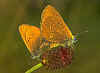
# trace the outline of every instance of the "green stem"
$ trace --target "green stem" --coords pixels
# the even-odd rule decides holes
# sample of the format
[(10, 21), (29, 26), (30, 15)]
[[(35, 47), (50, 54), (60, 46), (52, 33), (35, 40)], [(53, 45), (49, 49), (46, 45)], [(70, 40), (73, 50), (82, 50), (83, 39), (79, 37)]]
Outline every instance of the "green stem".
[(30, 73), (38, 69), (44, 65), (41, 63), (40, 63), (34, 66), (30, 69), (24, 73)]

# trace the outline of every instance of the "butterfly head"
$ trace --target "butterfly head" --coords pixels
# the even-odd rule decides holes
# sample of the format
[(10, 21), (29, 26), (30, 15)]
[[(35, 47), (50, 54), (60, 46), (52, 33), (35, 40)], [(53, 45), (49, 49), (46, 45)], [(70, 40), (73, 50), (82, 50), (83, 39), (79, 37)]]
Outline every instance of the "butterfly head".
[(78, 46), (79, 45), (79, 41), (77, 37), (73, 35), (72, 34), (72, 38), (68, 39), (68, 41), (67, 45), (72, 48), (74, 48)]
[(79, 46), (80, 35), (84, 33), (89, 32), (87, 30), (82, 32), (75, 34), (77, 35), (72, 36), (71, 43), (71, 45), (75, 45), (73, 46), (77, 47)]
[(79, 47), (79, 39), (76, 37), (74, 37), (72, 41), (72, 44), (77, 47), (78, 45)]

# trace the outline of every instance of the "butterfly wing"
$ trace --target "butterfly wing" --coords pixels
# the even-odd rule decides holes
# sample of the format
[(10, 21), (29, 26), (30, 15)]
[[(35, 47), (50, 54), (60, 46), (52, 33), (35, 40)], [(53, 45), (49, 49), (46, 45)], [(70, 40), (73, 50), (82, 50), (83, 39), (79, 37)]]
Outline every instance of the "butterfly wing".
[(39, 47), (39, 43), (40, 39), (39, 41), (40, 35), (40, 29), (34, 26), (26, 24), (23, 24), (19, 26), (19, 31), (23, 40), (24, 40), (24, 42), (28, 49), (31, 54), (34, 55), (34, 54)]
[(73, 36), (67, 25), (65, 23), (60, 15), (56, 10), (55, 8), (54, 8), (50, 5), (48, 5), (43, 11), (41, 18), (42, 19), (41, 22), (41, 34), (42, 38), (43, 38), (49, 41), (56, 42), (61, 42), (67, 39), (71, 39)]

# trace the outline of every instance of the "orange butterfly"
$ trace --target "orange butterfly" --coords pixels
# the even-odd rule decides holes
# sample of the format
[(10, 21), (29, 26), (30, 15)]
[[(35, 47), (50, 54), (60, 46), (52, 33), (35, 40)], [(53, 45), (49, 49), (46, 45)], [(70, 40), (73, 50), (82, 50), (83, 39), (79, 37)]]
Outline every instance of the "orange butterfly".
[[(41, 65), (43, 64), (49, 67), (53, 68), (58, 67), (58, 63), (57, 64), (57, 66), (50, 66), (54, 64), (51, 62), (51, 61), (56, 58), (51, 58), (55, 56), (54, 53), (58, 55), (60, 57), (59, 60), (60, 63), (65, 65), (67, 64), (65, 64), (68, 59), (69, 61), (69, 57), (71, 61), (72, 57), (72, 50), (74, 43), (76, 43), (77, 40), (76, 39), (72, 34), (72, 33), (66, 24), (63, 20), (59, 13), (57, 12), (55, 8), (50, 5), (48, 5), (43, 11), (41, 17), (41, 24), (39, 29), (38, 27), (26, 24), (23, 24), (19, 26), (19, 31), (21, 35), (21, 36), (25, 43), (29, 51), (32, 55), (34, 59), (38, 58), (42, 59), (42, 61)], [(38, 64), (35, 68), (37, 69)], [(53, 62), (55, 62), (56, 64), (55, 59)], [(71, 62), (70, 60), (69, 62)], [(63, 62), (60, 62), (61, 61)]]

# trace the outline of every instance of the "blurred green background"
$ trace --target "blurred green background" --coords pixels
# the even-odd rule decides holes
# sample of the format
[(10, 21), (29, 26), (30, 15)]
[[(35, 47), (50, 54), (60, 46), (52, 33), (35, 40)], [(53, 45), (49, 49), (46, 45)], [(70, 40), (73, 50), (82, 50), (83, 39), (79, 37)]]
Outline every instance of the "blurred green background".
[(68, 25), (74, 34), (83, 31), (87, 30), (90, 32), (81, 35), (80, 38), (80, 48), (76, 49), (75, 50), (75, 59), (73, 60), (73, 64), (63, 69), (55, 71), (49, 70), (49, 71), (44, 68), (42, 68), (32, 73), (100, 73), (100, 0), (0, 0), (0, 73), (23, 73), (34, 65), (38, 63), (36, 60), (33, 60), (31, 59), (26, 47), (23, 41), (20, 36), (19, 32), (18, 31), (18, 24), (26, 23), (31, 24), (36, 24), (39, 28), (41, 13), (43, 9), (47, 4), (51, 4), (52, 5), (57, 9), (64, 19), (66, 23), (71, 24), (69, 25)]

